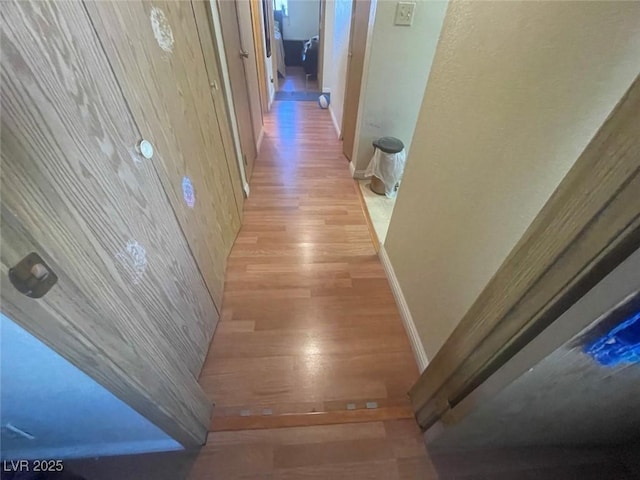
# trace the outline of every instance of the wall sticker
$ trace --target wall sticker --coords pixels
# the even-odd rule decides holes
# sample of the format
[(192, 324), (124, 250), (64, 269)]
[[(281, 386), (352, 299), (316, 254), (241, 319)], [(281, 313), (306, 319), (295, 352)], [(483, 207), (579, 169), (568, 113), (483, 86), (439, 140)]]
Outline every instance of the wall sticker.
[(195, 193), (194, 188), (191, 181), (189, 177), (185, 176), (182, 181), (182, 185), (183, 197), (186, 204), (189, 208), (193, 208), (195, 205)]

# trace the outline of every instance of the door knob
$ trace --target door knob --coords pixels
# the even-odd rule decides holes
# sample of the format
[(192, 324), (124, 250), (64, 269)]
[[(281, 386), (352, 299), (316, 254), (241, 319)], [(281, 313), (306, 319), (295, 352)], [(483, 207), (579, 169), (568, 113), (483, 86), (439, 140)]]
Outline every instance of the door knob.
[(40, 298), (46, 294), (57, 281), (57, 276), (38, 254), (31, 252), (13, 267), (9, 269), (9, 279), (16, 289), (22, 293), (32, 298)]
[(249, 57), (249, 53), (246, 51), (242, 49), (240, 51), (240, 56), (244, 58), (248, 58)]
[(154, 151), (153, 145), (148, 141), (144, 139), (140, 141), (136, 147), (138, 152), (145, 158), (147, 159), (151, 159), (153, 157)]

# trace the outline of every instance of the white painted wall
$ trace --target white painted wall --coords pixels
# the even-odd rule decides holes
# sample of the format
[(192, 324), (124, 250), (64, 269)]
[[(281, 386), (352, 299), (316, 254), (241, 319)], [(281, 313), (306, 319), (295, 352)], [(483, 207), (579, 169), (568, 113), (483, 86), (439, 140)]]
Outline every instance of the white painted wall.
[(385, 247), (428, 356), (433, 357), (486, 285), (640, 71), (640, 2), (452, 2), (449, 6), (418, 119), (404, 177), (392, 216)]
[(319, 16), (320, 0), (288, 0), (288, 9), (287, 16), (284, 20), (283, 28), (284, 32), (283, 38), (286, 40), (307, 40), (313, 36), (318, 35), (319, 31)]
[[(266, 42), (263, 42), (262, 55), (262, 60), (265, 64), (266, 68), (266, 76), (268, 95), (268, 105), (270, 109), (275, 96), (274, 68), (274, 57), (276, 47), (272, 32), (271, 45), (271, 57), (267, 57)], [(259, 6), (260, 11), (261, 25), (262, 29), (259, 35), (264, 35), (264, 11), (262, 2), (257, 2)]]
[[(341, 132), (344, 106), (346, 79), (348, 59), (349, 36), (351, 25), (352, 0), (335, 0), (327, 4), (328, 10), (333, 5), (334, 9), (333, 14), (333, 34), (331, 42), (331, 53), (330, 57), (331, 65), (331, 79), (329, 85), (331, 96), (330, 112), (337, 130)], [(323, 75), (328, 75), (324, 71)]]
[[(182, 449), (179, 444), (104, 388), (4, 315), (0, 315), (0, 410), (2, 459), (56, 459), (129, 454)], [(34, 440), (17, 437), (4, 428), (7, 422), (35, 436)]]
[(361, 106), (356, 135), (353, 160), (358, 175), (365, 170), (373, 154), (372, 141), (382, 136), (395, 136), (403, 141), (408, 152), (410, 147), (417, 119), (447, 7), (447, 0), (418, 0), (415, 11), (413, 25), (409, 27), (394, 25), (396, 2), (379, 0), (376, 5), (374, 25), (370, 37), (368, 66), (363, 74), (363, 83), (361, 91)]
[(334, 25), (335, 19), (335, 5), (334, 0), (326, 0), (325, 7), (325, 13), (324, 30), (320, 34), (324, 36), (323, 69), (323, 75), (321, 88), (323, 93), (330, 93), (333, 80), (334, 71), (333, 56)]

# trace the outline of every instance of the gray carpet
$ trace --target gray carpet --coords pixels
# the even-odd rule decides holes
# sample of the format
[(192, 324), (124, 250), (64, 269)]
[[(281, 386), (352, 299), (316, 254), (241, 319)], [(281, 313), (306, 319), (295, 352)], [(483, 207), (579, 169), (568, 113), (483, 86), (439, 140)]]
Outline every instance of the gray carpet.
[[(284, 91), (279, 91), (275, 93), (275, 100), (288, 101), (313, 101), (317, 102), (319, 97), (322, 93), (321, 92), (301, 91), (290, 92)], [(329, 100), (329, 94), (324, 94)]]

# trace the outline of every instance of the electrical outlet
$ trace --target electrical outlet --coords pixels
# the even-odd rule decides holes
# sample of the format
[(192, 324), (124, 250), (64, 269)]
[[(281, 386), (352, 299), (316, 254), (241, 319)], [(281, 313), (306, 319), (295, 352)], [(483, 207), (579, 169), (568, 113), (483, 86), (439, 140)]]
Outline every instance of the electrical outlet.
[(414, 12), (415, 12), (416, 2), (401, 2), (403, 1), (397, 3), (396, 13), (395, 18), (395, 25), (406, 26), (411, 26), (413, 22)]

